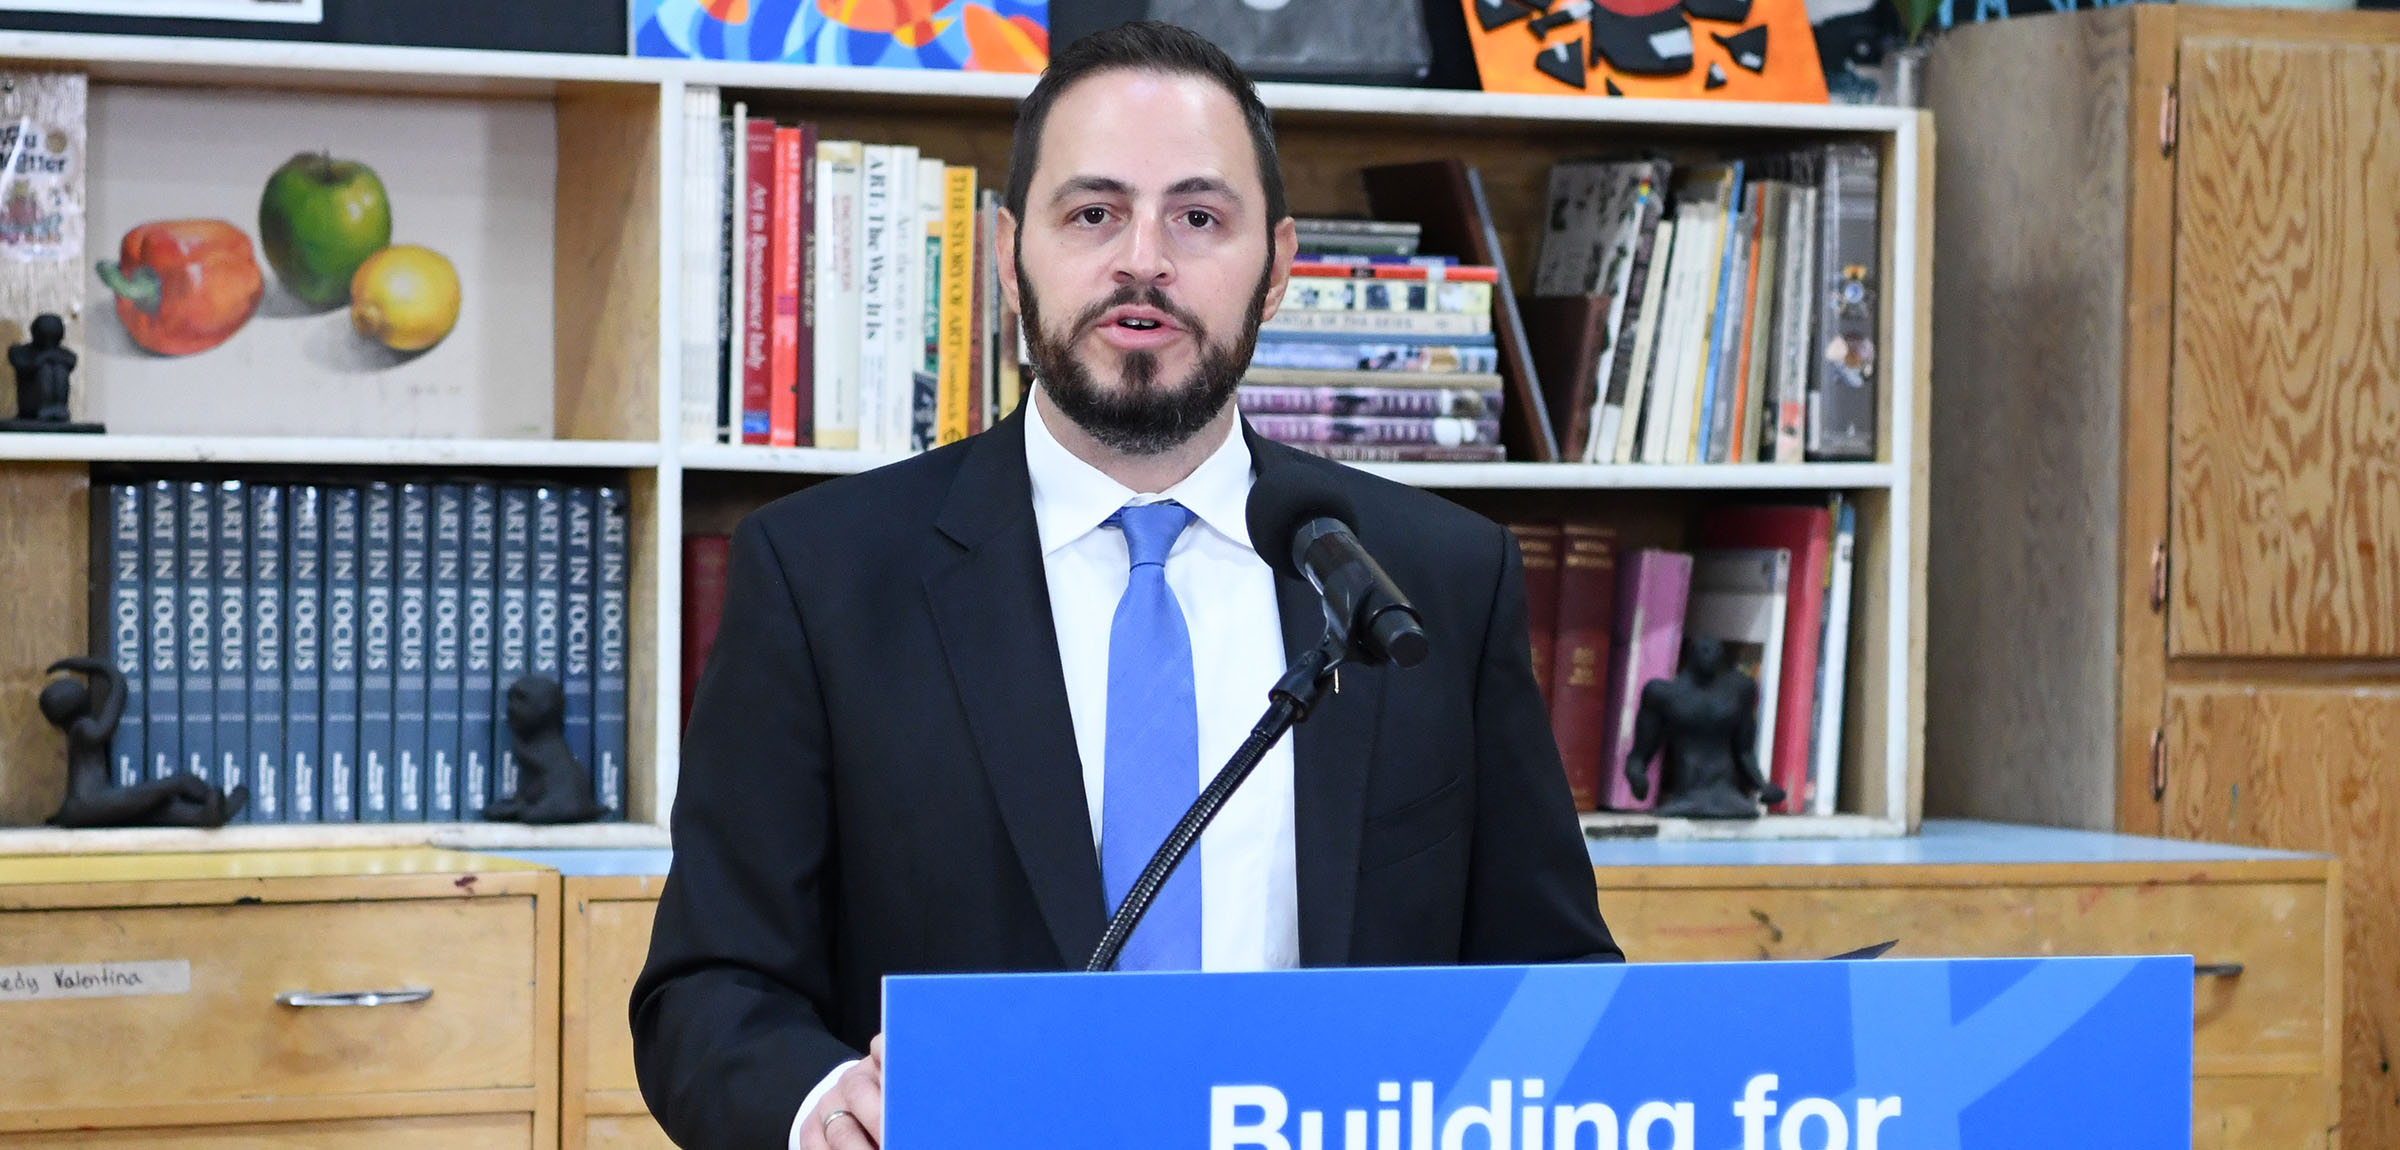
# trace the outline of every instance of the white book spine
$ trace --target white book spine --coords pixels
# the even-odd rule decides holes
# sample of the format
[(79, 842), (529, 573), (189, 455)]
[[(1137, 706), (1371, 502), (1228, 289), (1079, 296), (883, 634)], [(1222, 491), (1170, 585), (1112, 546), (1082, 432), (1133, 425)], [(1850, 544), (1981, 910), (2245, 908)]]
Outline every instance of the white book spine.
[(888, 388), (887, 355), (895, 258), (892, 249), (892, 220), (894, 169), (891, 145), (868, 144), (863, 147), (858, 217), (859, 284), (858, 363), (858, 448), (875, 453), (892, 449), (886, 443), (885, 393)]

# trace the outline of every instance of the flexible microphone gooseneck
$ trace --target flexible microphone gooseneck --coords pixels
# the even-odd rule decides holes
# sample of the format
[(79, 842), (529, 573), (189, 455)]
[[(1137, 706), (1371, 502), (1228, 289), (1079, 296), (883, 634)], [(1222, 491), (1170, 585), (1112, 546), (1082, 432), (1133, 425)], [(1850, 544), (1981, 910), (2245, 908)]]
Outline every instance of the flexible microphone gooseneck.
[(1349, 523), (1356, 518), (1351, 502), (1329, 479), (1304, 468), (1285, 465), (1263, 469), (1254, 483), (1245, 512), (1253, 546), (1275, 571), (1307, 580), (1323, 598), (1328, 626), (1323, 642), (1297, 659), (1269, 692), (1270, 706), (1246, 739), (1166, 837), (1111, 918), (1085, 968), (1092, 973), (1109, 970), (1160, 890), (1209, 824), (1266, 753), (1291, 726), (1305, 720), (1328, 682), (1345, 662), (1415, 666), (1429, 650), (1420, 619), (1403, 594), (1359, 544)]

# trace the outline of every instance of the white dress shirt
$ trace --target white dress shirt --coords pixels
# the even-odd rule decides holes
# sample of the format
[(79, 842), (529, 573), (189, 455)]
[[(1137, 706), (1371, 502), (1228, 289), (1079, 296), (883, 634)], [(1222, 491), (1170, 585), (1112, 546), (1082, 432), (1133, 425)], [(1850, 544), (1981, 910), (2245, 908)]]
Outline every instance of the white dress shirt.
[[(1129, 582), (1129, 555), (1122, 533), (1103, 523), (1124, 505), (1174, 500), (1196, 515), (1169, 553), (1165, 571), (1191, 638), (1199, 737), (1195, 798), (1243, 742), (1268, 705), (1268, 691), (1287, 668), (1273, 574), (1251, 545), (1244, 516), (1253, 476), (1251, 455), (1238, 428), (1190, 475), (1164, 492), (1137, 493), (1072, 454), (1050, 433), (1046, 401), (1038, 391), (1024, 424), (1033, 506), (1095, 847), (1102, 832), (1109, 642), (1116, 606)], [(1204, 833), (1197, 851), (1202, 887), (1202, 970), (1224, 972), (1290, 968), (1298, 964), (1293, 758), (1289, 736), (1274, 745)], [(850, 1062), (828, 1074), (803, 1101), (789, 1143), (798, 1150), (803, 1124)]]

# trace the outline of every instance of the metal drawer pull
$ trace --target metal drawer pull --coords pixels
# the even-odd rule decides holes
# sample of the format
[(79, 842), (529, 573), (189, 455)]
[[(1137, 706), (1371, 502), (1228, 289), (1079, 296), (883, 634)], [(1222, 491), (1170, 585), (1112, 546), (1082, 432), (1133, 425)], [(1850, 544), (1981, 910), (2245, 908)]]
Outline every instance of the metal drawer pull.
[(2214, 963), (2212, 964), (2196, 964), (2194, 968), (2195, 977), (2239, 977), (2245, 969), (2241, 963)]
[(276, 1001), (281, 1005), (293, 1007), (370, 1007), (416, 1003), (426, 1001), (434, 994), (431, 988), (413, 988), (400, 990), (333, 992), (286, 992), (276, 995)]

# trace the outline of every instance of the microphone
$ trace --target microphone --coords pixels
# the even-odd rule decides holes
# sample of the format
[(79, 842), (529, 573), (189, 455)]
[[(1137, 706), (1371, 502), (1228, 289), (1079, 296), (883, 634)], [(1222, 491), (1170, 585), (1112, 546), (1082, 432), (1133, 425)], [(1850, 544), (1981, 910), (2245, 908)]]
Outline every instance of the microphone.
[(1306, 580), (1320, 593), (1331, 632), (1362, 662), (1372, 665), (1388, 661), (1404, 668), (1419, 665), (1430, 651), (1420, 616), (1397, 585), (1357, 539), (1355, 532), (1356, 509), (1333, 479), (1306, 467), (1287, 465), (1263, 468), (1255, 481), (1246, 506), (1246, 521), (1254, 548), (1279, 573)]

